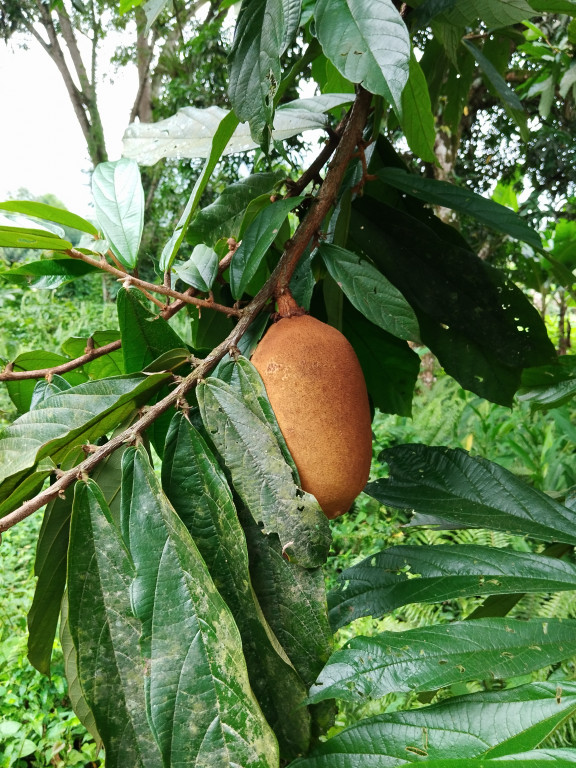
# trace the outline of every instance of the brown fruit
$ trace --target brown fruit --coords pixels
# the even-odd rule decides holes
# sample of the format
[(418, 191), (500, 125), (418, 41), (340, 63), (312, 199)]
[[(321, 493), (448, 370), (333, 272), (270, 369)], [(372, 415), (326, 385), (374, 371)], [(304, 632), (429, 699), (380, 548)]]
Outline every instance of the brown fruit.
[(299, 473), (302, 488), (315, 496), (327, 517), (334, 518), (346, 512), (367, 483), (372, 451), (371, 417), (365, 382), (361, 368), (352, 346), (339, 331), (308, 315), (282, 318), (268, 330), (252, 356), (252, 362), (263, 379), (270, 402)]

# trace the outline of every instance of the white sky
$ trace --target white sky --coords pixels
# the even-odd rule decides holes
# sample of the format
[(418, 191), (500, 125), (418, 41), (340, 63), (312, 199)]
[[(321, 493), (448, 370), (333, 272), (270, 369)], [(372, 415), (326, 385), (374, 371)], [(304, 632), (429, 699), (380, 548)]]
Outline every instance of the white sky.
[[(33, 195), (54, 194), (72, 211), (84, 216), (90, 216), (91, 198), (88, 173), (90, 166), (83, 136), (61, 77), (55, 65), (36, 41), (29, 39), (29, 50), (22, 50), (15, 41), (7, 45), (0, 41), (0, 102), (2, 109), (0, 120), (0, 200), (15, 199), (19, 188), (27, 188)], [(110, 68), (99, 90), (100, 106), (110, 160), (118, 159), (121, 154), (121, 141), (137, 86), (135, 69), (123, 68), (119, 76)]]

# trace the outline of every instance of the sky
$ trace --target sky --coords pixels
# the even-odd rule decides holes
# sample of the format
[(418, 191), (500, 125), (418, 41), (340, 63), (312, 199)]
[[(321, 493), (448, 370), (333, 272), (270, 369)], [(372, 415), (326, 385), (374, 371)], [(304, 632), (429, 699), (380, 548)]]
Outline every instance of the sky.
[[(89, 216), (91, 211), (91, 198), (88, 173), (90, 166), (83, 136), (61, 77), (55, 65), (38, 43), (29, 38), (29, 49), (24, 51), (15, 41), (8, 44), (0, 43), (0, 201), (15, 199), (20, 188), (26, 188), (35, 196), (51, 193), (57, 196), (68, 209), (83, 216)], [(101, 111), (110, 160), (118, 159), (121, 155), (121, 141), (137, 86), (136, 70), (124, 68), (120, 77), (112, 71), (107, 73), (99, 91)], [(19, 37), (18, 42), (22, 43), (25, 38)]]

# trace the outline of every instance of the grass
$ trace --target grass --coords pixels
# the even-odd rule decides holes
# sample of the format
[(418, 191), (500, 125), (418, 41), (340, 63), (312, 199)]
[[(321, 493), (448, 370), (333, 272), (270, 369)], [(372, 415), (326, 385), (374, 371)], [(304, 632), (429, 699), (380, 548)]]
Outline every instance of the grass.
[(0, 768), (64, 768), (70, 766), (97, 766), (97, 748), (72, 710), (68, 697), (61, 649), (59, 643), (55, 642), (52, 677), (48, 678), (36, 671), (27, 660), (27, 636), (26, 615), (32, 601), (35, 582), (33, 569), (36, 541), (41, 521), (40, 516), (33, 516), (4, 534), (0, 550), (0, 584), (2, 591), (0, 606)]

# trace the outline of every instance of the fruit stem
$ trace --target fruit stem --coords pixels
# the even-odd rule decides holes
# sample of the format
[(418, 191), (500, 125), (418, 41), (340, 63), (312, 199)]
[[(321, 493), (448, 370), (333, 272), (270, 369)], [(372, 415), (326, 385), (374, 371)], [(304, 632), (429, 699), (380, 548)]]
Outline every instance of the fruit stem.
[(288, 288), (285, 288), (280, 294), (276, 296), (277, 308), (278, 308), (277, 315), (278, 319), (302, 315), (306, 314), (306, 310), (303, 307), (299, 306)]

